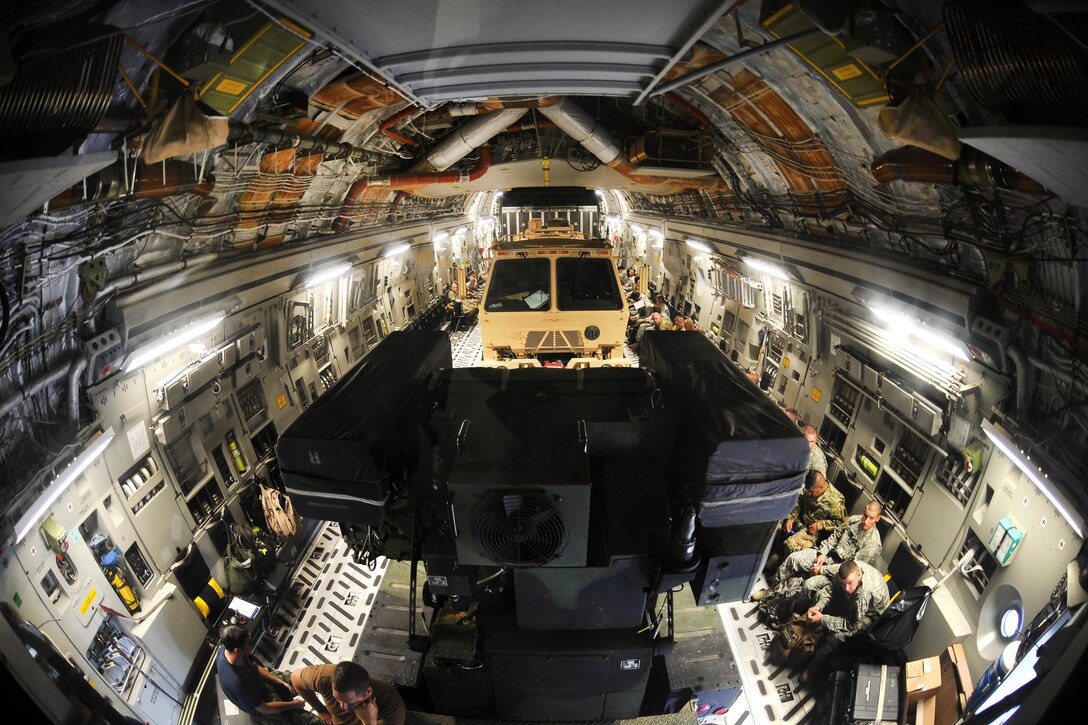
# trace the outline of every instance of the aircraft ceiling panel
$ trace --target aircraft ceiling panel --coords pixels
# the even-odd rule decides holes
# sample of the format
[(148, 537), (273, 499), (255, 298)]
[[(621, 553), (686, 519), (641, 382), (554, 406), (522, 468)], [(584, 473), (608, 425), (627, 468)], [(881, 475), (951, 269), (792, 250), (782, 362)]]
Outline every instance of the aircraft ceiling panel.
[(373, 0), (275, 0), (271, 3), (310, 27), (321, 40), (332, 40), (350, 57), (382, 75), (407, 97), (425, 108), (450, 99), (480, 99), (498, 95), (579, 94), (636, 97), (678, 53), (700, 35), (710, 19), (718, 17), (732, 3), (721, 0), (676, 0), (667, 4), (651, 0), (630, 0), (618, 14), (613, 6), (569, 0), (508, 1), (474, 0), (452, 3), (408, 0), (391, 7)]

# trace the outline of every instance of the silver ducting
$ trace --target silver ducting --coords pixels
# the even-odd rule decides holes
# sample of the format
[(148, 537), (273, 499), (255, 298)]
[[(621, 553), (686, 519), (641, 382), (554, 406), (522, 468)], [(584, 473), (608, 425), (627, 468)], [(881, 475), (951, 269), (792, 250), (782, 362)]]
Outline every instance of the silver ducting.
[(411, 169), (409, 173), (444, 171), (478, 147), (524, 115), (528, 109), (518, 108), (502, 110), (474, 118), (448, 134), (428, 155)]
[(460, 117), (481, 115), (480, 104), (473, 102), (451, 102), (442, 107), (442, 111), (452, 117)]
[(603, 163), (607, 165), (616, 160), (622, 153), (622, 147), (607, 130), (602, 127), (588, 113), (569, 98), (564, 97), (556, 104), (549, 106), (543, 106), (538, 110), (565, 133), (580, 143)]

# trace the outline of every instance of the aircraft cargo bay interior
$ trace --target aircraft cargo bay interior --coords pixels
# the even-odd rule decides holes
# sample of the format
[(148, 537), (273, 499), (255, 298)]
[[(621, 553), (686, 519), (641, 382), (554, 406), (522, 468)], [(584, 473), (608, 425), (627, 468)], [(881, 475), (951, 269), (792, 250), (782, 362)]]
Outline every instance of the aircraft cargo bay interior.
[(404, 0), (393, 5), (366, 0), (13, 0), (0, 9), (0, 313), (0, 646), (12, 710), (31, 722), (127, 724), (629, 722), (641, 725), (840, 724), (971, 725), (1062, 721), (1074, 707), (1088, 643), (1087, 607), (1088, 294), (1088, 6), (1029, 0)]

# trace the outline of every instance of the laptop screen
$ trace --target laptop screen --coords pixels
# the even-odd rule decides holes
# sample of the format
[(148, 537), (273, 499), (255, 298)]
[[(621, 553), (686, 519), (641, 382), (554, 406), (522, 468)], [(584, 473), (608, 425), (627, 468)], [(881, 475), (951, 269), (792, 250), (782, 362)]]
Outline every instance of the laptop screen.
[(254, 619), (258, 614), (260, 610), (260, 606), (236, 596), (234, 596), (228, 605), (228, 608), (249, 619)]

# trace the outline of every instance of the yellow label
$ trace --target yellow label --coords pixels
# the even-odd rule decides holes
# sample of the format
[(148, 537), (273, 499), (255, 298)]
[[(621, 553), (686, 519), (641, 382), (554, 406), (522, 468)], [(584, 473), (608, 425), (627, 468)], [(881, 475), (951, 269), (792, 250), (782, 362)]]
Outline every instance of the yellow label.
[(831, 70), (832, 74), (839, 80), (844, 81), (856, 78), (862, 75), (861, 69), (856, 65), (851, 63)]
[(284, 393), (280, 393), (277, 397), (276, 401), (279, 408), (282, 409), (287, 406), (287, 399)]
[(81, 614), (85, 614), (91, 606), (97, 595), (97, 589), (91, 589), (91, 590), (85, 599), (82, 603), (79, 610)]
[(814, 387), (811, 394), (811, 398), (814, 402), (818, 402), (821, 396), (821, 392), (819, 388)]
[(782, 365), (787, 368), (790, 366), (790, 362), (789, 358), (783, 357), (782, 360)]
[(224, 79), (213, 89), (216, 91), (231, 95), (239, 95), (248, 88), (248, 84), (232, 79)]

